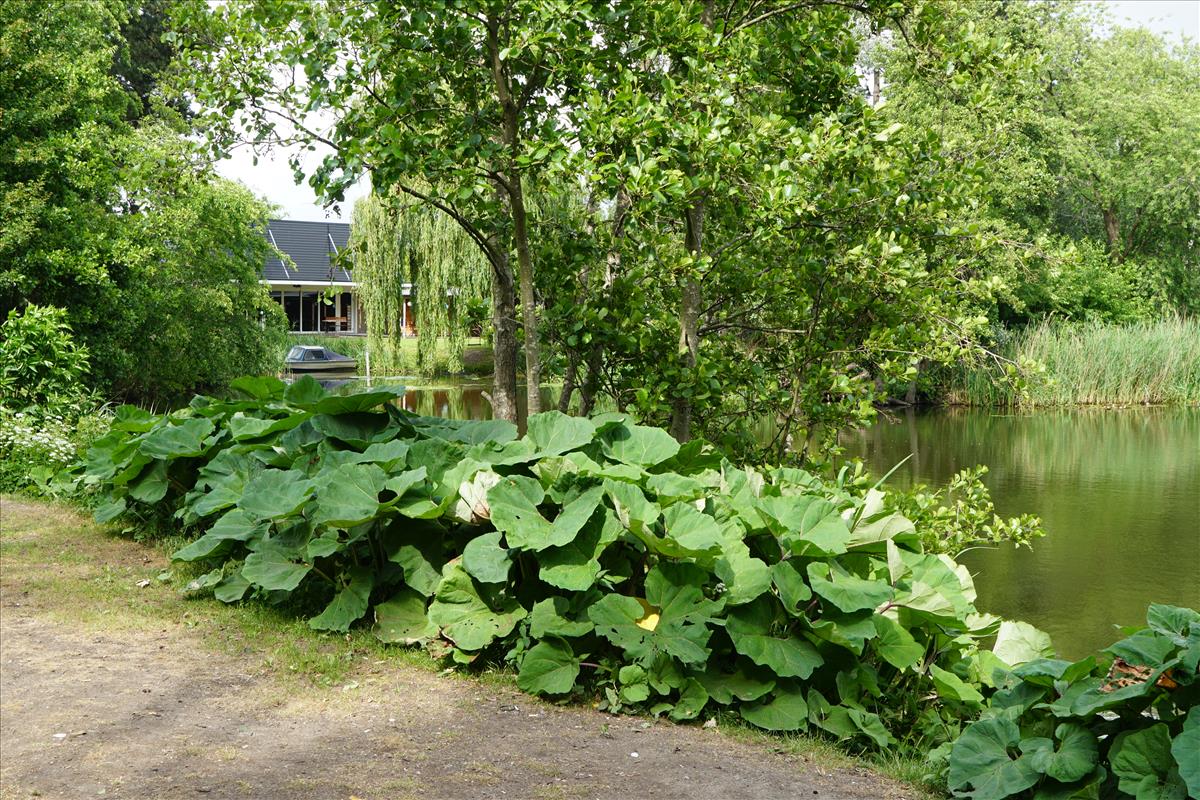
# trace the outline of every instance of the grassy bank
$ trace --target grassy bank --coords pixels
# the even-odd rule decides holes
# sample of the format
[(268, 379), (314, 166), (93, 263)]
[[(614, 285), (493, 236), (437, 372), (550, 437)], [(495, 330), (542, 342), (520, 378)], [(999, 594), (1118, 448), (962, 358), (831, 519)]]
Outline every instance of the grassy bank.
[(1046, 322), (1014, 333), (1009, 341), (1001, 344), (1001, 354), (1015, 361), (1033, 360), (1045, 370), (1029, 376), (1023, 389), (1001, 377), (994, 368), (982, 366), (964, 367), (946, 376), (936, 394), (943, 403), (979, 406), (1035, 406), (1200, 404), (1200, 320), (1177, 317), (1152, 322), (1121, 325), (1100, 323), (1068, 324)]

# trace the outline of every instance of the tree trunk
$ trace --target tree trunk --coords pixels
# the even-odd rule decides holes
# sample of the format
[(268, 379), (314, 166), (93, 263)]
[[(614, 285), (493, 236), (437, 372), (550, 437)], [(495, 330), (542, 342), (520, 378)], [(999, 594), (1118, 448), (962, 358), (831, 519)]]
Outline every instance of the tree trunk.
[(500, 56), (499, 34), (500, 22), (490, 15), (487, 21), (489, 54), (497, 99), (501, 107), (503, 140), (508, 149), (509, 164), (503, 171), (509, 198), (509, 206), (517, 255), (520, 296), (524, 331), (528, 413), (533, 414), (541, 411), (540, 387), (541, 377), (540, 344), (534, 291), (533, 268), (528, 242), (527, 215), (524, 200), (521, 174), (514, 163), (519, 154), (519, 110)]
[(516, 375), (517, 349), (514, 282), (506, 248), (496, 248), (497, 260), (493, 270), (492, 295), (493, 346), (494, 362), (493, 395), (491, 399), (495, 418), (518, 423), (518, 413)]
[[(691, 369), (697, 365), (699, 344), (699, 316), (701, 301), (701, 290), (699, 281), (694, 272), (689, 272), (684, 287), (679, 319), (680, 329), (678, 352), (682, 366)], [(701, 199), (686, 210), (686, 249), (693, 259), (692, 270), (702, 253), (705, 204)], [(692, 407), (690, 399), (680, 394), (673, 400), (670, 433), (680, 443), (687, 442), (690, 438)]]
[[(620, 245), (624, 235), (626, 220), (632, 204), (630, 196), (623, 186), (618, 189), (612, 223), (611, 239), (607, 254), (601, 296), (606, 301), (611, 297), (616, 275), (620, 271), (622, 259)], [(595, 399), (599, 386), (599, 378), (603, 361), (603, 349), (599, 340), (593, 340), (587, 355), (586, 364), (587, 370), (585, 379), (580, 388), (581, 403), (580, 412), (583, 416), (589, 415), (594, 407)]]
[(1115, 209), (1110, 207), (1103, 210), (1103, 218), (1109, 253), (1115, 263), (1124, 263), (1124, 250), (1121, 238), (1119, 221)]

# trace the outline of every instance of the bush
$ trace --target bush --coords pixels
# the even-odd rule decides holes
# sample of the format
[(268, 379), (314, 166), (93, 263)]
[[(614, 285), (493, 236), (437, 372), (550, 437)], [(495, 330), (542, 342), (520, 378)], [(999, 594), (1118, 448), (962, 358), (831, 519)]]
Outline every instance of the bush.
[(86, 348), (75, 343), (64, 309), (31, 305), (21, 310), (12, 310), (0, 330), (0, 403), (11, 409), (58, 404), (74, 400), (83, 393), (82, 380), (88, 369), (89, 355)]

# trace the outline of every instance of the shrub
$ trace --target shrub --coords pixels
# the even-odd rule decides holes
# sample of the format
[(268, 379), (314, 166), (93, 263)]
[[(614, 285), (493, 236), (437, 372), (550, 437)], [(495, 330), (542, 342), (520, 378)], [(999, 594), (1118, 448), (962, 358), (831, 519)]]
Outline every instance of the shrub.
[(0, 330), (0, 403), (13, 410), (26, 407), (53, 405), (72, 400), (82, 394), (82, 380), (88, 369), (89, 356), (86, 348), (75, 343), (67, 318), (66, 311), (58, 308), (30, 305), (21, 310), (12, 310)]

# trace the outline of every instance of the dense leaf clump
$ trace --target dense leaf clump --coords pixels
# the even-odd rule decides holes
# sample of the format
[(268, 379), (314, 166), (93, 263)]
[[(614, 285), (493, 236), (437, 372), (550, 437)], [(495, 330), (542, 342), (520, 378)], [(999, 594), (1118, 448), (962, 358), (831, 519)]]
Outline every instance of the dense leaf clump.
[(978, 612), (970, 573), (944, 554), (924, 553), (912, 522), (888, 510), (880, 491), (851, 496), (801, 470), (737, 468), (705, 442), (678, 443), (666, 433), (613, 413), (584, 420), (553, 412), (531, 416), (525, 436), (504, 421), (468, 422), (412, 415), (389, 402), (403, 391), (389, 388), (342, 396), (329, 395), (309, 378), (287, 386), (273, 378), (236, 381), (242, 400), (196, 397), (188, 408), (161, 418), (126, 406), (118, 410), (113, 432), (90, 451), (83, 473), (106, 497), (97, 517), (171, 515), (201, 535), (174, 555), (177, 560), (205, 563), (211, 569), (193, 584), (227, 603), (253, 598), (313, 608), (312, 628), (340, 632), (365, 619), (383, 641), (426, 645), (434, 654), (464, 665), (507, 660), (517, 668), (520, 688), (542, 695), (590, 694), (611, 711), (633, 706), (686, 721), (723, 707), (767, 731), (818, 729), (865, 748), (930, 747), (950, 740), (984, 709), (985, 696), (1025, 675), (1011, 668), (1052, 654), (1045, 633)]
[(1177, 800), (1200, 797), (1200, 637), (1200, 612), (1164, 605), (1150, 605), (1146, 627), (1126, 631), (1128, 636), (1095, 656), (1074, 662), (1045, 658), (1035, 659), (997, 677), (997, 688), (980, 720), (969, 725), (949, 750), (948, 782), (955, 795), (985, 800), (1032, 796), (1039, 798), (1089, 798), (1133, 796), (1139, 800)]

